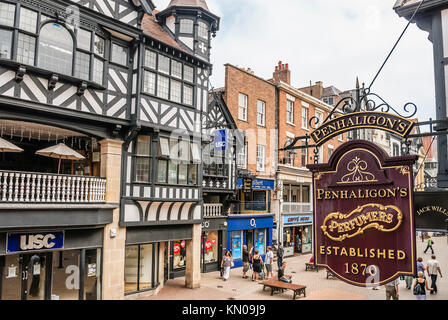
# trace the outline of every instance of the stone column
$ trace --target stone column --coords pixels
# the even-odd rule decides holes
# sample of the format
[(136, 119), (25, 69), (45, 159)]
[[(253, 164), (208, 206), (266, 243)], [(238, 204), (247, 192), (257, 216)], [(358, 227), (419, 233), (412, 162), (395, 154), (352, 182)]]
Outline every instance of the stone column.
[[(124, 298), (124, 266), (125, 250), (126, 228), (119, 227), (120, 215), (120, 210), (118, 208), (113, 211), (113, 222), (107, 225), (104, 230), (103, 247), (103, 263), (102, 286), (102, 300), (118, 300)], [(122, 141), (110, 140), (106, 139), (99, 142), (101, 146), (101, 177), (106, 179), (106, 203), (120, 204), (120, 187), (122, 154)], [(111, 237), (111, 231), (117, 234), (115, 237)]]
[(202, 229), (201, 224), (196, 224), (192, 226), (192, 240), (186, 241), (186, 261), (185, 284), (186, 287), (192, 289), (200, 287), (201, 273), (201, 237)]

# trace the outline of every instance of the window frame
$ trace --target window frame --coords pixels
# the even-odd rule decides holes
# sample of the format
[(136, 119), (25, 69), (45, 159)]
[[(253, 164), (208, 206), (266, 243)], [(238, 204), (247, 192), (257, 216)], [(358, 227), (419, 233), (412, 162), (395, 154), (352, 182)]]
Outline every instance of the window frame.
[[(141, 243), (130, 245), (125, 245), (125, 250), (126, 252), (126, 247), (130, 247), (137, 246), (137, 290), (126, 292), (124, 289), (124, 294), (125, 296), (143, 292), (151, 291), (156, 289), (160, 286), (159, 277), (160, 277), (159, 270), (159, 260), (160, 242), (153, 242), (151, 243)], [(141, 267), (141, 246), (152, 245), (152, 249), (151, 270), (152, 270), (151, 279), (152, 286), (149, 288), (140, 289)], [(124, 273), (126, 275), (126, 258), (125, 256)], [(126, 281), (123, 282), (126, 283)]]
[[(238, 97), (238, 120), (245, 121), (247, 122), (248, 116), (248, 95), (247, 95), (243, 93), (239, 92)], [(241, 100), (239, 99), (242, 97), (246, 98), (244, 100), (245, 104), (244, 106), (240, 105)], [(244, 112), (244, 118), (242, 115), (241, 110), (245, 111)]]
[[(266, 102), (265, 102), (262, 100), (257, 100), (257, 125), (260, 126), (265, 127), (266, 125)], [(262, 107), (262, 112), (260, 112), (260, 102)], [(259, 116), (260, 116), (262, 121), (260, 123), (259, 119), (260, 120)]]
[(294, 125), (294, 101), (287, 99), (286, 106), (286, 123), (293, 125)]
[[(266, 146), (264, 145), (257, 145), (257, 155), (256, 171), (261, 172), (265, 172), (266, 168)], [(263, 150), (262, 157), (259, 155), (261, 154), (260, 150)], [(262, 163), (261, 161), (262, 166), (260, 166), (260, 164), (259, 160), (262, 159)]]
[[(309, 108), (310, 107), (306, 107), (302, 106), (301, 119), (301, 123), (302, 129), (306, 130), (310, 130), (308, 128)], [(306, 114), (306, 117), (304, 117), (304, 114)], [(306, 112), (303, 111), (306, 110)]]
[[(133, 159), (133, 172), (132, 179), (133, 183), (140, 184), (147, 184), (151, 182), (151, 177), (152, 155), (152, 145), (151, 147), (152, 141), (152, 136), (149, 134), (142, 134), (140, 135), (139, 135), (135, 138), (135, 142), (133, 148), (134, 148), (132, 157)], [(147, 180), (145, 181), (141, 181), (137, 180), (137, 159), (143, 159), (147, 159), (148, 163), (148, 169)], [(139, 137), (149, 137), (149, 151), (148, 155), (138, 154), (137, 149), (138, 151), (138, 141)]]

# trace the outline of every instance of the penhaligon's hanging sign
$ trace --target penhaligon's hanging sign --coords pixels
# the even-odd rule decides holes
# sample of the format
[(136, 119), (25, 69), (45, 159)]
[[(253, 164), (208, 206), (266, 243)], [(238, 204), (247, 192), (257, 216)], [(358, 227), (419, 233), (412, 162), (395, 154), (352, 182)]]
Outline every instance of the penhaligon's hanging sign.
[(413, 177), (412, 168), (418, 156), (389, 157), (382, 149), (371, 142), (359, 140), (345, 143), (336, 150), (327, 164), (314, 164), (306, 166), (313, 172), (314, 212), (314, 232), (315, 236), (314, 253), (315, 263), (326, 268), (337, 277), (350, 284), (365, 287), (383, 285), (401, 275), (415, 275), (415, 233), (413, 189)]

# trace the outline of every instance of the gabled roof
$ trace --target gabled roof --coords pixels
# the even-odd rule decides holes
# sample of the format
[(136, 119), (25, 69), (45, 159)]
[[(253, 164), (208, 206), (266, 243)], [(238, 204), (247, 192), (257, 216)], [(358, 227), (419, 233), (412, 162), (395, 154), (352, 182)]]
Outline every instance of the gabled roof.
[(169, 3), (168, 7), (177, 6), (183, 6), (200, 7), (204, 9), (205, 10), (210, 11), (207, 5), (205, 0), (171, 0), (170, 5)]
[(341, 91), (335, 87), (334, 86), (330, 86), (330, 87), (323, 88), (323, 92), (322, 96), (325, 97), (333, 96), (337, 96), (341, 94)]

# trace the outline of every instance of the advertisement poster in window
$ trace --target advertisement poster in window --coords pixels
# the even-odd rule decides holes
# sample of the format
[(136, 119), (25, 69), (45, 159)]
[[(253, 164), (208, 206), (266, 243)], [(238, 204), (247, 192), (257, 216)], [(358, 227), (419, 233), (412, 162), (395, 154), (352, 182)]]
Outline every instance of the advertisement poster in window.
[(241, 237), (241, 233), (234, 233), (236, 234), (232, 234), (232, 253), (233, 259), (238, 260), (236, 259), (241, 259), (241, 242), (242, 244)]
[(260, 255), (266, 254), (265, 253), (265, 231), (263, 230), (258, 230), (256, 233), (256, 249), (258, 249)]

